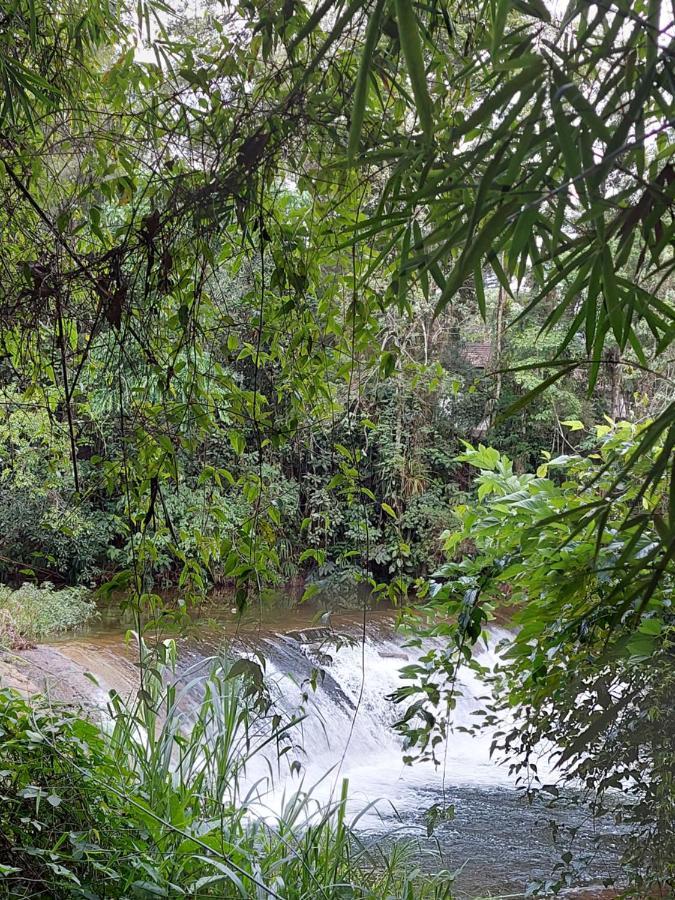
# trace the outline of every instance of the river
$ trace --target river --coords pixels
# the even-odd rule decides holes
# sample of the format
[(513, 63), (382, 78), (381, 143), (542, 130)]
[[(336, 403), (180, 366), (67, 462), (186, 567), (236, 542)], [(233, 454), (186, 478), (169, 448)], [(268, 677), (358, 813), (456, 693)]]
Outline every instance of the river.
[[(272, 817), (282, 798), (301, 783), (313, 786), (318, 799), (329, 800), (345, 777), (349, 779), (352, 815), (368, 807), (356, 824), (365, 840), (391, 841), (403, 836), (419, 839), (419, 861), (424, 865), (430, 850), (443, 853), (443, 868), (457, 870), (457, 897), (494, 896), (523, 896), (529, 883), (549, 879), (568, 844), (554, 841), (552, 821), (562, 834), (570, 826), (577, 829), (574, 851), (589, 861), (576, 875), (576, 885), (597, 885), (600, 877), (615, 870), (620, 835), (608, 824), (588, 823), (575, 803), (561, 803), (556, 810), (525, 800), (503, 766), (490, 759), (490, 732), (474, 736), (461, 730), (474, 723), (486, 689), (471, 672), (465, 674), (455, 717), (456, 728), (444, 750), (441, 768), (429, 763), (404, 766), (401, 742), (392, 727), (398, 712), (388, 697), (400, 683), (399, 670), (418, 654), (395, 629), (395, 612), (385, 608), (334, 613), (327, 623), (317, 625), (317, 608), (286, 603), (251, 612), (243, 620), (224, 603), (199, 618), (187, 632), (177, 636), (181, 671), (207, 669), (211, 658), (225, 649), (231, 656), (254, 655), (264, 662), (266, 681), (278, 705), (289, 716), (303, 703), (307, 714), (302, 723), (295, 772), (282, 771), (265, 795), (263, 813)], [(98, 623), (84, 631), (14, 655), (11, 666), (5, 658), (5, 677), (24, 690), (43, 689), (54, 697), (104, 709), (108, 690), (130, 695), (138, 689), (138, 671), (135, 647), (124, 640), (124, 625), (114, 608)], [(455, 812), (427, 835), (427, 811), (435, 805)], [(494, 649), (485, 649), (483, 663), (495, 663)], [(506, 634), (497, 630), (492, 636), (494, 643)], [(428, 864), (438, 867), (438, 857)], [(583, 896), (600, 896), (593, 891)]]

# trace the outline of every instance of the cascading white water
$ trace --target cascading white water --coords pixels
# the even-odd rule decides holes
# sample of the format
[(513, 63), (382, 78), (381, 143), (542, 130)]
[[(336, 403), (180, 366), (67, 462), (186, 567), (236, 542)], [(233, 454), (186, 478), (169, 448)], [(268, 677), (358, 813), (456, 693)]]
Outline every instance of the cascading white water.
[[(402, 741), (392, 726), (402, 712), (388, 697), (401, 685), (400, 668), (415, 660), (421, 651), (405, 646), (405, 640), (387, 623), (378, 622), (363, 635), (355, 624), (337, 630), (318, 628), (241, 637), (227, 643), (229, 654), (253, 655), (264, 660), (266, 680), (276, 705), (291, 719), (302, 708), (306, 714), (294, 732), (294, 748), (277, 767), (259, 760), (250, 766), (249, 781), (260, 785), (261, 803), (272, 816), (281, 808), (284, 796), (314, 785), (313, 796), (324, 802), (338, 793), (343, 778), (349, 778), (351, 805), (355, 811), (377, 801), (377, 806), (360, 822), (365, 828), (374, 829), (380, 821), (396, 814), (405, 820), (410, 812), (430, 807), (447, 785), (484, 786), (509, 786), (508, 772), (490, 759), (491, 733), (482, 730), (476, 737), (456, 729), (472, 725), (486, 688), (470, 669), (463, 669), (458, 686), (462, 694), (452, 715), (456, 727), (445, 748), (437, 752), (443, 763), (438, 767), (430, 762), (404, 765)], [(108, 689), (130, 694), (137, 688), (138, 671), (119, 638), (88, 641), (87, 637), (32, 651), (33, 663), (46, 673), (52, 669), (51, 691), (59, 690), (67, 681), (74, 696), (103, 706)], [(211, 632), (179, 641), (180, 669), (202, 665), (206, 675), (209, 658), (220, 650), (222, 637)], [(494, 646), (507, 632), (493, 632), (490, 648), (483, 650), (482, 663), (490, 667), (497, 661)], [(94, 675), (100, 685), (96, 688), (82, 676), (87, 671)]]
[[(301, 764), (300, 772), (282, 771), (263, 798), (271, 816), (281, 808), (284, 796), (304, 785), (313, 787), (312, 795), (324, 802), (337, 795), (342, 778), (349, 778), (350, 804), (355, 811), (376, 804), (360, 821), (361, 826), (373, 830), (393, 815), (406, 819), (411, 811), (432, 805), (447, 785), (496, 786), (509, 784), (508, 772), (490, 759), (491, 734), (483, 730), (477, 737), (456, 729), (476, 724), (474, 713), (481, 707), (486, 687), (470, 669), (463, 672), (458, 686), (462, 695), (453, 714), (456, 727), (445, 750), (440, 751), (441, 767), (429, 762), (406, 766), (403, 761), (403, 744), (392, 726), (401, 712), (388, 697), (401, 685), (400, 668), (416, 658), (419, 651), (405, 647), (403, 640), (392, 634), (377, 633), (347, 644), (322, 629), (265, 637), (257, 649), (266, 660), (267, 683), (271, 686), (277, 703), (290, 715), (302, 706), (307, 714), (300, 726), (298, 753), (288, 758)], [(502, 635), (494, 634), (491, 648), (483, 652), (482, 664), (492, 667), (497, 659), (493, 647)], [(313, 688), (308, 685), (318, 664), (321, 673)], [(252, 777), (264, 779), (262, 771), (255, 770)]]

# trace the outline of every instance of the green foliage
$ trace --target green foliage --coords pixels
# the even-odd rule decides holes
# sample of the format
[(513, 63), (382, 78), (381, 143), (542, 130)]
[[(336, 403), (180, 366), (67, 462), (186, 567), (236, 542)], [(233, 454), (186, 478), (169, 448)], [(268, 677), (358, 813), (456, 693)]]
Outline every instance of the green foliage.
[(86, 584), (99, 575), (106, 562), (107, 541), (112, 529), (109, 517), (90, 509), (68, 508), (67, 501), (57, 492), (38, 488), (4, 486), (0, 491), (0, 526), (2, 530), (0, 572), (5, 579), (14, 581), (33, 575)]
[[(333, 15), (330, 3), (243, 2), (176, 15), (162, 3), (121, 4), (16, 0), (0, 21), (3, 147), (0, 169), (0, 228), (12, 236), (0, 249), (0, 388), (8, 417), (0, 429), (2, 574), (11, 579), (28, 569), (75, 582), (103, 576), (108, 566), (138, 600), (161, 578), (174, 580), (189, 600), (222, 579), (234, 586), (236, 605), (303, 568), (401, 595), (434, 564), (447, 503), (465, 484), (469, 466), (486, 465), (477, 506), (465, 509), (457, 545), (477, 549), (449, 571), (468, 592), (443, 670), (453, 674), (452, 653), (467, 655), (489, 611), (475, 599), (495, 572), (528, 585), (523, 631), (548, 654), (566, 653), (581, 626), (624, 666), (648, 673), (652, 654), (630, 650), (670, 632), (664, 612), (658, 634), (644, 633), (669, 589), (675, 546), (675, 406), (672, 399), (673, 269), (672, 21), (660, 0), (552, 10), (538, 0), (465, 5), (391, 0), (353, 0)], [(565, 431), (565, 420), (623, 419), (629, 390), (633, 415), (654, 414), (650, 425), (578, 461), (579, 431)], [(543, 676), (527, 680), (530, 648), (517, 643), (524, 687), (512, 699), (542, 704), (551, 683)], [(508, 451), (521, 471), (544, 449), (575, 459), (545, 463), (556, 477), (516, 475), (498, 453)], [(488, 439), (497, 446), (450, 461), (464, 439)], [(474, 367), (466, 353), (476, 338), (489, 344), (488, 363)]]
[[(302, 788), (287, 798), (278, 821), (269, 824), (255, 813), (265, 802), (256, 803), (256, 790), (242, 797), (244, 771), (266, 747), (291, 748), (289, 721), (282, 724), (268, 705), (258, 664), (216, 664), (207, 676), (189, 673), (185, 689), (174, 678), (175, 648), (168, 642), (145, 670), (144, 685), (137, 700), (128, 704), (111, 694), (109, 727), (100, 728), (71, 711), (28, 702), (8, 690), (0, 691), (0, 728), (3, 750), (0, 778), (0, 880), (13, 897), (35, 896), (37, 890), (52, 897), (251, 897), (308, 900), (315, 897), (410, 898), (449, 899), (452, 879), (448, 872), (427, 879), (409, 860), (401, 847), (393, 856), (362, 846), (348, 824), (346, 783), (336, 800), (323, 808)], [(185, 730), (185, 699), (198, 689), (204, 697), (189, 730)]]
[[(124, 36), (126, 30), (118, 17), (105, 3), (53, 2), (46, 0), (19, 0), (6, 8), (0, 33), (0, 75), (2, 79), (4, 97), (0, 113), (0, 122), (4, 128), (10, 125), (17, 129), (27, 126), (37, 128), (40, 115), (78, 97), (78, 88), (91, 77), (90, 65), (93, 57), (99, 49)], [(143, 3), (137, 8), (141, 20), (149, 15), (150, 7)]]
[(4, 415), (0, 431), (0, 576), (7, 581), (20, 581), (27, 575), (74, 583), (87, 583), (99, 576), (106, 563), (107, 545), (115, 530), (113, 520), (106, 510), (96, 507), (90, 496), (77, 503), (69, 483), (71, 467), (67, 434), (54, 418), (53, 407), (57, 401), (53, 395), (43, 409), (25, 401), (12, 383), (4, 393)]
[(87, 624), (97, 617), (98, 613), (93, 598), (82, 588), (65, 588), (56, 590), (53, 585), (44, 582), (40, 587), (27, 583), (16, 590), (0, 584), (0, 645), (11, 646), (17, 643), (40, 639)]
[[(497, 4), (488, 16), (410, 2), (350, 3), (334, 22), (298, 2), (283, 10), (238, 4), (236, 36), (226, 13), (212, 7), (182, 19), (149, 2), (113, 15), (106, 6), (14, 3), (0, 31), (0, 62), (6, 69), (8, 142), (0, 184), (4, 222), (17, 238), (2, 248), (2, 389), (6, 402), (34, 422), (26, 445), (41, 487), (49, 481), (83, 521), (64, 525), (88, 545), (79, 561), (46, 547), (61, 576), (80, 581), (111, 562), (127, 571), (139, 594), (158, 576), (179, 580), (187, 594), (202, 594), (215, 579), (228, 578), (241, 599), (295, 572), (304, 549), (299, 523), (325, 514), (308, 500), (323, 493), (344, 525), (326, 526), (336, 545), (320, 547), (337, 566), (346, 552), (364, 577), (401, 576), (406, 585), (431, 562), (429, 547), (448, 473), (431, 472), (430, 455), (448, 452), (433, 405), (438, 359), (457, 350), (442, 330), (466, 325), (468, 306), (489, 321), (495, 284), (527, 326), (514, 346), (501, 354), (503, 322), (495, 322), (494, 346), (501, 361), (524, 363), (502, 392), (473, 372), (461, 381), (453, 441), (494, 422), (504, 408), (521, 410), (528, 390), (537, 402), (535, 432), (521, 416), (515, 439), (501, 430), (494, 439), (524, 460), (559, 439), (558, 415), (581, 415), (583, 383), (575, 383), (571, 366), (587, 366), (597, 387), (606, 348), (646, 368), (646, 354), (664, 357), (670, 334), (666, 201), (670, 189), (670, 148), (659, 125), (669, 89), (664, 44), (647, 45), (636, 26), (642, 10), (601, 14), (589, 24), (577, 8), (558, 24), (538, 4)], [(416, 513), (396, 534), (379, 516), (387, 506), (400, 515), (430, 485), (428, 527)], [(50, 541), (37, 525), (11, 550), (21, 566)], [(281, 474), (298, 497), (298, 510), (280, 509), (267, 468)], [(532, 369), (532, 328), (544, 331), (542, 366)], [(180, 497), (196, 515), (199, 488), (205, 497), (199, 522), (182, 522)], [(14, 454), (9, 481), (23, 488), (20, 454)], [(615, 39), (622, 41), (630, 72), (614, 62)], [(605, 94), (587, 97), (587, 85), (602, 73)], [(360, 546), (370, 542), (357, 514), (375, 531), (376, 554)], [(393, 453), (379, 439), (393, 423)], [(636, 145), (622, 146), (635, 124)], [(376, 441), (360, 431), (375, 423)], [(644, 137), (653, 118), (658, 137)], [(589, 168), (589, 145), (600, 159)]]
[[(456, 699), (458, 667), (468, 665), (487, 678), (496, 695), (486, 714), (486, 724), (499, 724), (493, 744), (526, 788), (538, 786), (537, 761), (542, 754), (552, 757), (560, 781), (585, 789), (596, 814), (608, 810), (631, 828), (625, 856), (629, 874), (642, 895), (658, 885), (673, 885), (673, 838), (671, 825), (675, 803), (671, 768), (675, 759), (672, 678), (674, 620), (672, 607), (675, 569), (670, 558), (661, 556), (660, 532), (669, 518), (669, 472), (645, 493), (641, 474), (659, 464), (667, 450), (655, 443), (648, 458), (639, 452), (641, 437), (652, 426), (599, 425), (591, 454), (546, 457), (536, 474), (514, 474), (510, 461), (491, 448), (468, 446), (461, 459), (478, 470), (475, 500), (454, 510), (458, 527), (446, 535), (445, 548), (451, 559), (436, 575), (428, 610), (451, 618), (436, 627), (448, 639), (447, 650), (432, 652), (404, 671), (409, 682), (396, 697), (408, 706), (399, 727), (406, 736), (413, 755), (434, 756), (439, 737), (448, 732)], [(505, 616), (514, 629), (495, 672), (485, 672), (476, 653), (489, 621)], [(599, 533), (591, 512), (610, 495), (613, 503)], [(635, 468), (633, 479), (622, 477), (627, 463)], [(541, 790), (557, 796), (557, 788), (539, 785)]]

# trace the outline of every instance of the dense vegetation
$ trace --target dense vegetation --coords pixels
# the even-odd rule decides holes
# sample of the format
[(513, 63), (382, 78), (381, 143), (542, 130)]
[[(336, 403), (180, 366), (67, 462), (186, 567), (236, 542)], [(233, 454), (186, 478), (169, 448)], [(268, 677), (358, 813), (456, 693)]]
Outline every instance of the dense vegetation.
[[(494, 692), (481, 723), (497, 725), (493, 750), (508, 762), (525, 790), (550, 796), (554, 806), (563, 783), (582, 786), (597, 817), (610, 810), (617, 821), (631, 826), (624, 859), (639, 889), (647, 894), (654, 884), (672, 884), (675, 847), (672, 826), (675, 804), (672, 781), (675, 725), (673, 650), (672, 571), (658, 573), (646, 568), (642, 574), (650, 589), (649, 598), (636, 605), (641, 585), (620, 580), (621, 568), (630, 565), (632, 556), (645, 557), (659, 539), (655, 528), (621, 527), (640, 492), (640, 477), (660, 458), (660, 447), (638, 462), (634, 459), (639, 428), (625, 424), (619, 427), (600, 426), (587, 455), (548, 457), (535, 473), (515, 474), (510, 460), (491, 448), (468, 449), (462, 458), (478, 471), (476, 503), (455, 507), (456, 528), (446, 533), (445, 544), (450, 560), (438, 569), (428, 604), (429, 633), (447, 636), (447, 650), (430, 652), (403, 671), (407, 682), (395, 698), (407, 706), (400, 726), (414, 759), (435, 755), (450, 726), (458, 692), (457, 671), (465, 663), (481, 668), (472, 655), (488, 620), (511, 609), (509, 621), (518, 628), (497, 671), (484, 673)], [(637, 467), (633, 479), (622, 481), (600, 536), (587, 508), (604, 497), (628, 458)], [(657, 513), (664, 508), (669, 476), (648, 492), (643, 508)], [(561, 777), (542, 785), (537, 769), (550, 753)], [(446, 675), (439, 687), (438, 671)], [(599, 477), (600, 462), (608, 463)]]
[[(74, 0), (13, 0), (0, 19), (0, 220), (4, 238), (0, 252), (0, 577), (11, 586), (47, 581), (67, 588), (65, 615), (44, 613), (44, 594), (30, 587), (0, 595), (2, 641), (16, 644), (90, 613), (75, 588), (92, 585), (123, 592), (138, 610), (170, 584), (188, 607), (216, 585), (228, 585), (240, 610), (273, 587), (301, 580), (308, 590), (361, 583), (400, 602), (424, 608), (449, 647), (406, 671), (411, 683), (397, 695), (410, 758), (433, 754), (451, 727), (458, 665), (480, 666), (472, 652), (493, 616), (511, 616), (520, 629), (492, 682), (495, 708), (519, 709), (498, 746), (534, 792), (533, 748), (554, 742), (561, 782), (583, 783), (594, 812), (602, 811), (613, 788), (626, 794), (613, 813), (632, 826), (625, 872), (638, 893), (673, 885), (673, 558), (675, 554), (673, 207), (675, 196), (672, 13), (657, 0), (549, 6), (537, 0), (324, 2), (253, 0), (181, 10), (150, 1), (132, 5)], [(217, 871), (232, 884), (257, 870), (269, 896), (272, 877), (282, 878), (284, 898), (303, 870), (331, 897), (339, 880), (363, 883), (337, 808), (322, 823), (332, 873), (318, 872), (301, 847), (288, 864), (301, 868), (272, 876), (283, 837), (250, 829), (235, 801), (228, 808), (241, 856), (236, 866), (180, 841), (167, 872), (155, 855), (191, 827), (219, 841), (231, 840), (207, 800), (180, 827), (140, 817), (134, 750), (68, 712), (55, 714), (3, 693), (3, 827), (33, 860), (26, 868), (1, 859), (19, 897), (39, 882), (48, 896), (90, 896), (99, 853), (72, 840), (101, 802), (120, 825), (113, 877), (122, 897), (138, 881), (188, 893)], [(45, 731), (62, 776), (78, 783), (77, 823), (62, 823), (59, 805), (19, 791), (51, 789), (40, 763)], [(395, 872), (387, 889), (412, 898), (448, 885), (406, 886)], [(146, 876), (126, 868), (131, 847)], [(18, 799), (36, 801), (29, 824)], [(198, 803), (186, 782), (179, 802)]]

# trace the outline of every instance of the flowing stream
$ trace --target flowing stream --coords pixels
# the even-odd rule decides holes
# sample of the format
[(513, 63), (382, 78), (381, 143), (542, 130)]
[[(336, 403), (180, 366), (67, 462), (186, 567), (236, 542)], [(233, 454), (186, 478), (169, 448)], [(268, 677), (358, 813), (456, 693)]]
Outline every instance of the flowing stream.
[[(266, 679), (276, 703), (290, 717), (302, 704), (306, 713), (293, 760), (301, 765), (278, 776), (264, 799), (264, 813), (273, 816), (287, 794), (302, 785), (314, 786), (313, 795), (324, 801), (339, 792), (342, 778), (349, 778), (350, 812), (368, 809), (357, 822), (366, 839), (392, 840), (401, 835), (420, 837), (420, 863), (431, 846), (442, 851), (444, 868), (462, 868), (457, 880), (458, 896), (521, 895), (530, 881), (547, 879), (566, 846), (553, 843), (551, 819), (560, 827), (581, 826), (575, 845), (594, 857), (586, 872), (579, 875), (579, 883), (592, 883), (612, 868), (619, 836), (608, 826), (601, 832), (602, 850), (594, 849), (590, 825), (585, 825), (577, 808), (550, 810), (540, 805), (527, 805), (505, 769), (490, 758), (490, 733), (473, 736), (460, 729), (474, 724), (486, 688), (466, 671), (454, 720), (457, 727), (447, 743), (440, 768), (428, 763), (404, 766), (401, 742), (392, 727), (399, 711), (387, 698), (400, 684), (400, 670), (418, 654), (395, 630), (392, 613), (369, 611), (364, 625), (357, 614), (334, 615), (329, 625), (315, 626), (310, 609), (278, 610), (270, 619), (242, 624), (222, 613), (218, 621), (195, 627), (189, 636), (177, 638), (182, 669), (208, 668), (210, 658), (226, 647), (231, 656), (253, 655), (264, 660)], [(131, 695), (138, 687), (138, 671), (131, 646), (125, 644), (119, 623), (113, 623), (15, 655), (3, 677), (24, 690), (43, 689), (55, 697), (104, 707), (108, 690)], [(435, 805), (454, 808), (453, 818), (440, 824), (429, 838), (426, 829), (426, 812)], [(486, 666), (495, 662), (494, 649), (485, 649), (482, 661)], [(493, 633), (495, 641), (506, 633)], [(264, 773), (253, 771), (252, 780)]]

